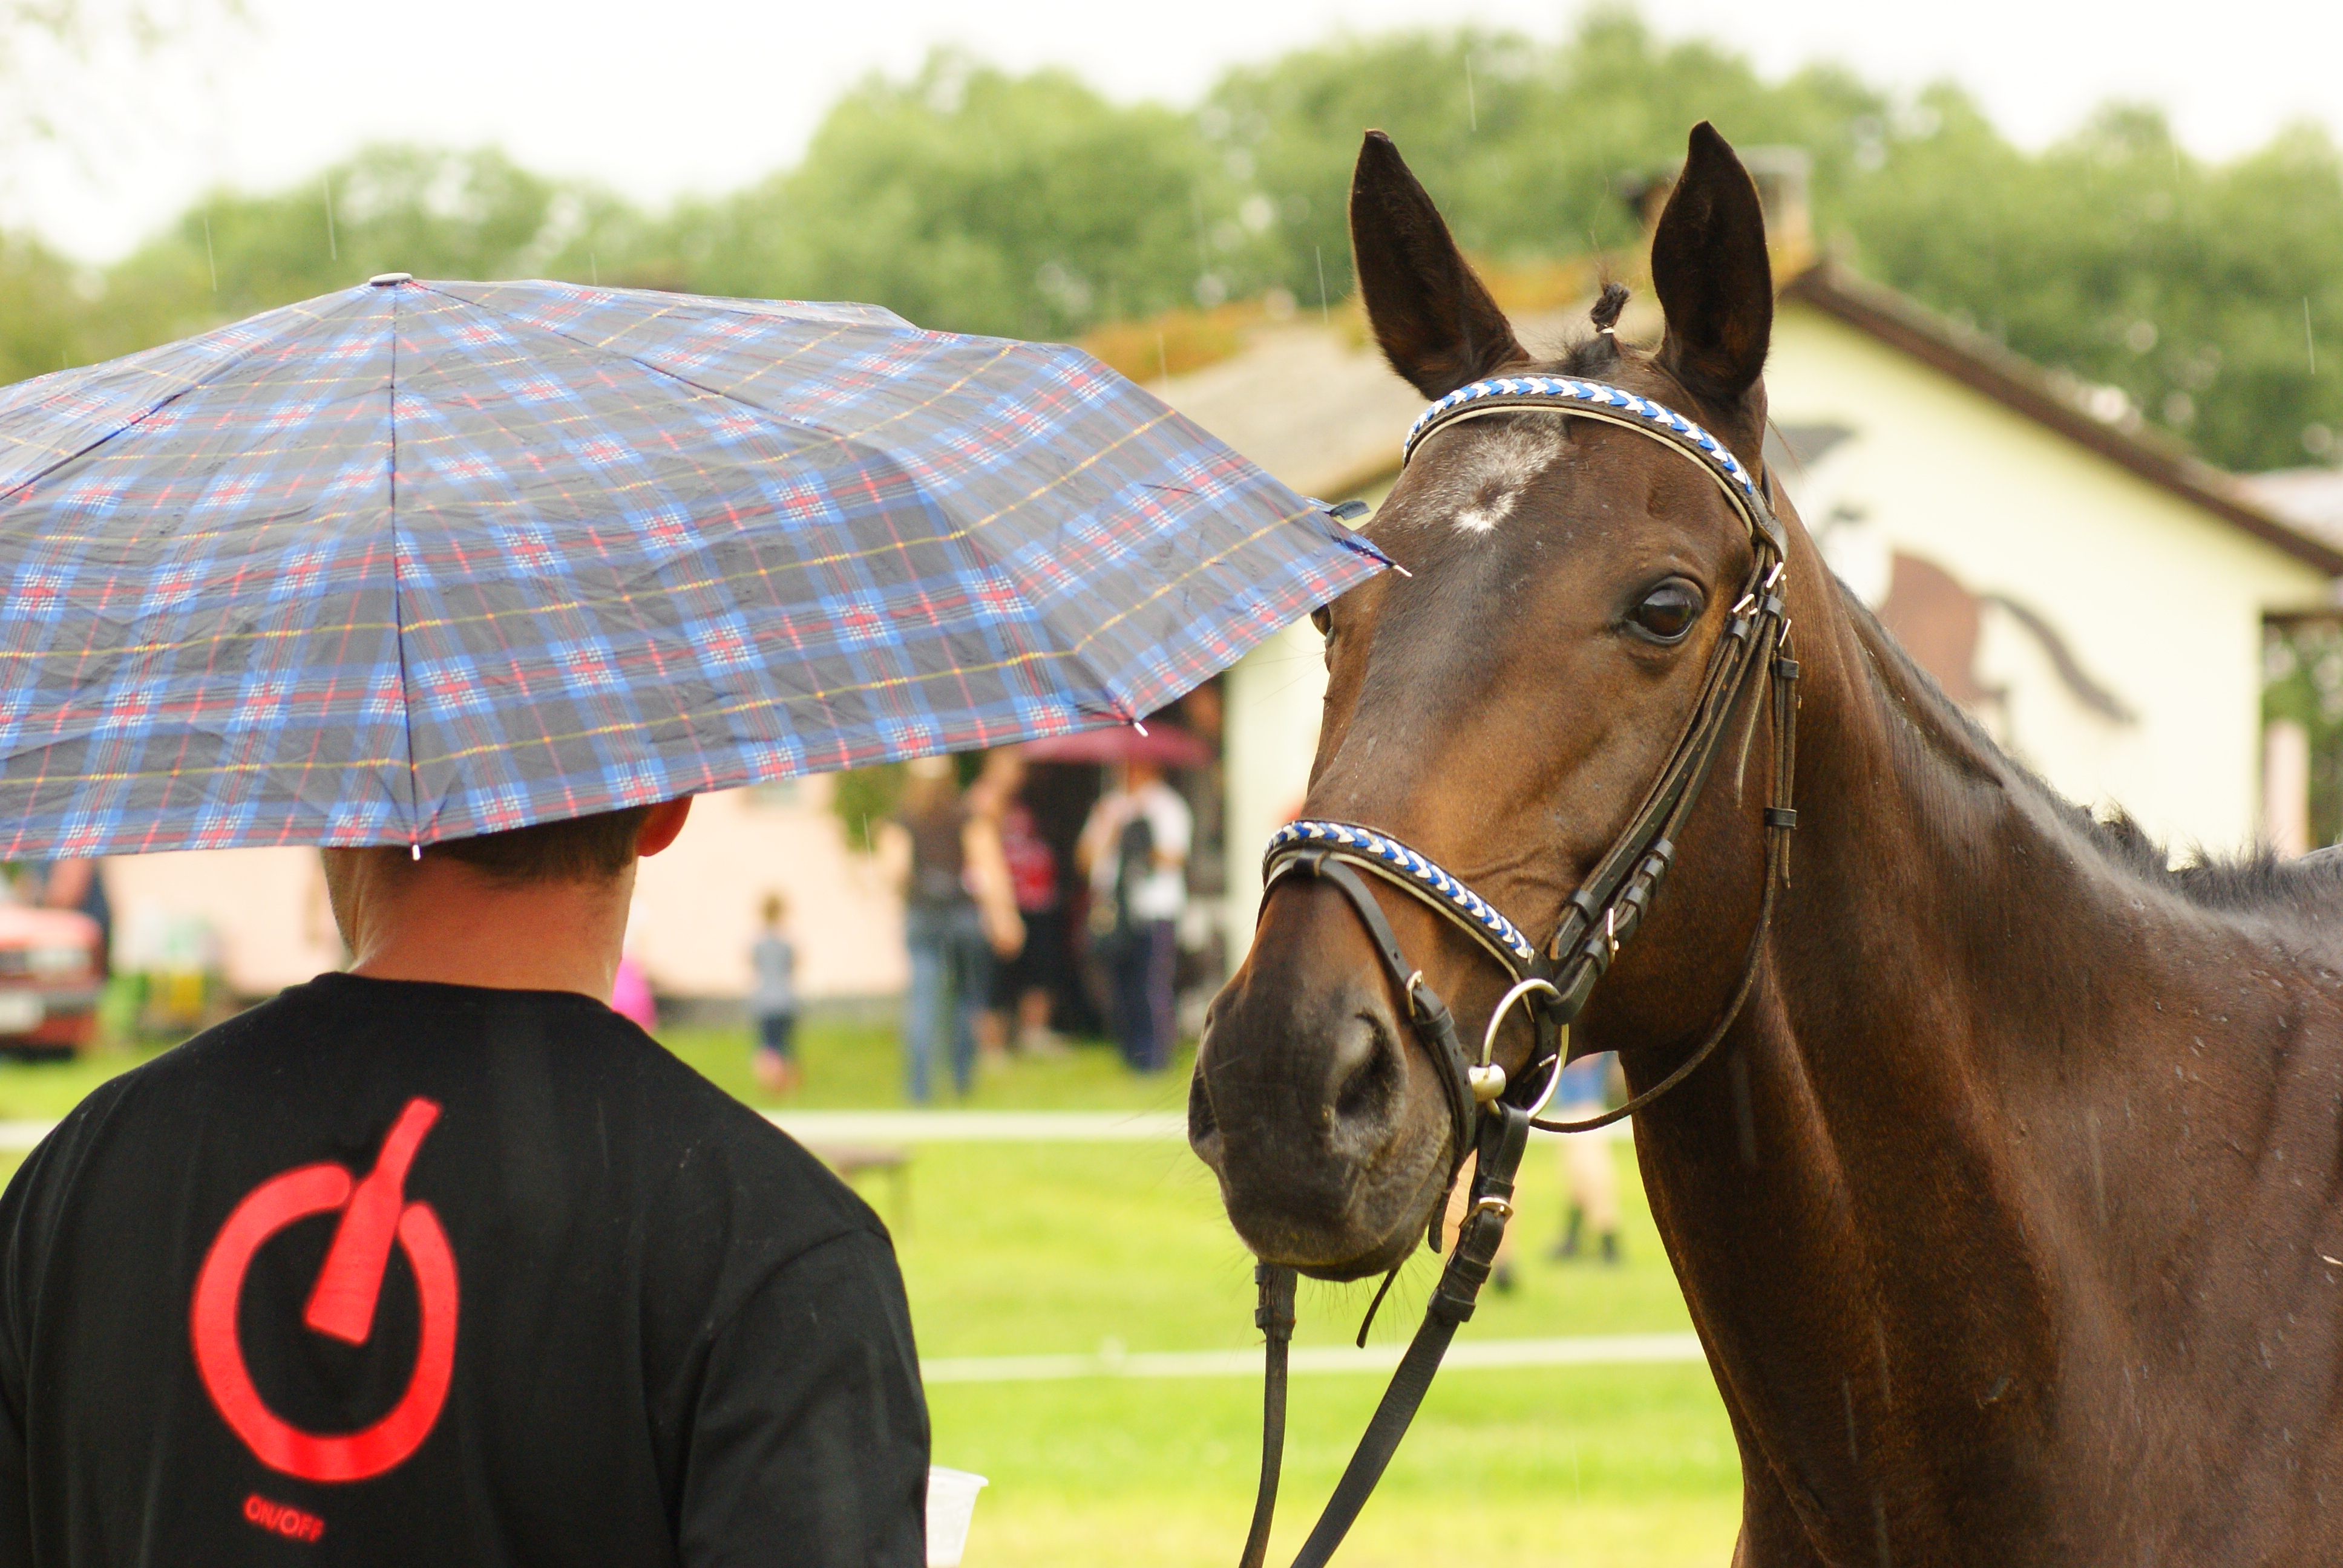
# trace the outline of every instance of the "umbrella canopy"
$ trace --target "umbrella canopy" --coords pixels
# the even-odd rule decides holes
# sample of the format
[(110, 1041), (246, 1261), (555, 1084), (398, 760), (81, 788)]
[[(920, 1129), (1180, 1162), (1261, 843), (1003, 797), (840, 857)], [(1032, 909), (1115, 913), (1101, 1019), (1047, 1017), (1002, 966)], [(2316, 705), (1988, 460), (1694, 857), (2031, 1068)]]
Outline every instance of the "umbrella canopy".
[(1117, 724), (1165, 705), (1278, 628), (1380, 569), (1372, 547), (1143, 391), (1075, 348), (924, 332), (876, 307), (731, 301), (541, 283), (419, 283), (397, 274), (176, 344), (0, 392), (0, 858), (273, 844), (426, 843), (751, 782)]
[(1036, 762), (1110, 764), (1135, 760), (1150, 761), (1162, 767), (1196, 767), (1212, 761), (1212, 749), (1192, 733), (1172, 725), (1149, 722), (1143, 731), (1129, 727), (1097, 729), (1039, 739), (1022, 748), (1026, 759)]

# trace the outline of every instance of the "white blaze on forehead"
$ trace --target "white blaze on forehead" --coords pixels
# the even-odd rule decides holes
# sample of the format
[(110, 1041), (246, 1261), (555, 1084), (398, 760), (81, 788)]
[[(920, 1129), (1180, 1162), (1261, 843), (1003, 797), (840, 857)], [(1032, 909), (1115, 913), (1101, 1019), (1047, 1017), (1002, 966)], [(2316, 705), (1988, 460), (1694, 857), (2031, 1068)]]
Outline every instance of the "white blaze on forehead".
[(1466, 507), (1453, 517), (1453, 525), (1459, 532), (1480, 534), (1492, 531), (1497, 523), (1512, 512), (1519, 493), (1516, 488), (1499, 491), (1486, 498), (1482, 505)]
[(1456, 532), (1474, 536), (1487, 535), (1515, 510), (1522, 496), (1540, 473), (1563, 455), (1568, 443), (1560, 417), (1531, 416), (1499, 424), (1473, 421), (1449, 433), (1448, 450), (1439, 455), (1440, 472), (1430, 516), (1446, 515)]

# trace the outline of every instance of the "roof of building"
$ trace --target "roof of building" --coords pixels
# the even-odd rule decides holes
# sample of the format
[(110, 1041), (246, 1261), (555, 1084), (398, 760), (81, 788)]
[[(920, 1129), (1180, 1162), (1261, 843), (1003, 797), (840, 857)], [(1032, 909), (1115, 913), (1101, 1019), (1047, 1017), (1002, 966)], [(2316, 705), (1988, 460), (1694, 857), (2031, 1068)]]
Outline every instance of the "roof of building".
[(2238, 481), (2258, 503), (2299, 528), (2343, 548), (2343, 468), (2314, 467), (2241, 476)]
[(1978, 332), (1963, 328), (1887, 287), (1858, 278), (1835, 264), (1825, 262), (1795, 276), (1780, 291), (1784, 298), (1800, 301), (1908, 355), (2330, 577), (2343, 577), (2343, 539), (2311, 531), (2279, 513), (2245, 480), (2201, 462), (2154, 431), (2128, 409), (2114, 420), (2101, 418), (2080, 405), (2083, 388), (2034, 364)]
[[(2195, 459), (2126, 409), (2111, 421), (2083, 407), (2087, 389), (1885, 287), (1825, 261), (1794, 275), (1780, 293), (1915, 358), (2328, 576), (2343, 578), (2343, 500), (2334, 527), (2323, 528), (2281, 503), (2279, 496)], [(1422, 397), (1390, 370), (1370, 340), (1349, 327), (1292, 324), (1262, 332), (1239, 355), (1164, 384), (1165, 400), (1303, 494), (1337, 500), (1391, 478), (1399, 467), (1399, 438), (1423, 406)], [(1526, 341), (1562, 335), (1575, 313), (1564, 311), (1516, 317), (1516, 330)]]
[[(1425, 405), (1422, 396), (1394, 374), (1351, 315), (1331, 327), (1290, 324), (1261, 332), (1236, 356), (1161, 384), (1165, 400), (1301, 493), (1336, 501), (1387, 480), (1399, 469), (1401, 438)], [(1516, 332), (1559, 331), (1570, 313), (1557, 312), (1516, 317)]]

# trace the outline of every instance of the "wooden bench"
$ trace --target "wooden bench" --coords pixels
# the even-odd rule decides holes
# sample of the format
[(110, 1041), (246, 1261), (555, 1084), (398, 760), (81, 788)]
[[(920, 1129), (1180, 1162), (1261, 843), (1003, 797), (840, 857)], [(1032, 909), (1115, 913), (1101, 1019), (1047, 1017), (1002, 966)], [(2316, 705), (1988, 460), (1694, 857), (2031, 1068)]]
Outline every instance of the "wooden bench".
[(890, 1186), (888, 1220), (890, 1229), (900, 1231), (908, 1231), (910, 1218), (908, 1181), (910, 1151), (907, 1145), (807, 1144), (808, 1149), (850, 1184), (862, 1172), (875, 1171), (886, 1173)]

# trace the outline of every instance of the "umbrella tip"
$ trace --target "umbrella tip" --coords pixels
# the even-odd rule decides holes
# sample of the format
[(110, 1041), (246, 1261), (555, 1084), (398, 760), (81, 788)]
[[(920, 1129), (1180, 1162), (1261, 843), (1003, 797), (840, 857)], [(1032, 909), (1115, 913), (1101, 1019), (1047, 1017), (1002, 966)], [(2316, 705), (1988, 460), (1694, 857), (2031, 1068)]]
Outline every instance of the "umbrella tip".
[(389, 272), (377, 275), (368, 279), (368, 286), (382, 287), (407, 283), (413, 281), (412, 274), (405, 272)]

